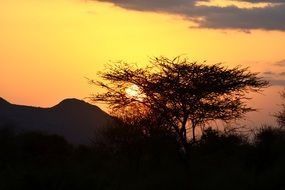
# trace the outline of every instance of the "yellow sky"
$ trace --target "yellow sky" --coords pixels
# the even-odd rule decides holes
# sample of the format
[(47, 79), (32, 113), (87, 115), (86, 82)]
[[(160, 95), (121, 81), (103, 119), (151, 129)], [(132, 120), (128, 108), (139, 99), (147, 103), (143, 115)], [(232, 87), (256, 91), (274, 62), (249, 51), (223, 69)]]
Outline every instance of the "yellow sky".
[[(192, 23), (178, 16), (164, 14), (132, 11), (119, 8), (107, 3), (89, 2), (77, 0), (0, 0), (0, 96), (14, 103), (21, 104), (47, 107), (55, 104), (67, 97), (83, 98), (98, 90), (89, 85), (84, 77), (95, 78), (98, 71), (103, 69), (105, 64), (109, 61), (124, 60), (131, 62), (136, 62), (143, 65), (147, 62), (149, 57), (163, 55), (171, 57), (184, 54), (193, 60), (201, 61), (206, 60), (210, 63), (223, 62), (227, 65), (232, 66), (238, 65), (250, 66), (252, 71), (279, 71), (280, 69), (272, 66), (275, 62), (285, 59), (284, 49), (285, 39), (285, 33), (274, 31), (251, 31), (250, 34), (242, 31), (224, 30), (191, 29)], [(262, 96), (257, 96), (256, 101), (259, 108), (263, 109), (265, 114), (278, 109), (276, 105), (279, 100), (277, 92), (281, 90), (281, 87), (273, 87)]]

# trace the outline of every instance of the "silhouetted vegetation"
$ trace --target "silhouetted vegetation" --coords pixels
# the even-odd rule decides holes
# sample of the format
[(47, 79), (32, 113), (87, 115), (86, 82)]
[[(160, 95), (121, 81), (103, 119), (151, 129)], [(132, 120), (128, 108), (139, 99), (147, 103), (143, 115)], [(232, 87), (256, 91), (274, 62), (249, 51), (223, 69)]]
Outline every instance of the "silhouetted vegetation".
[[(203, 190), (211, 189), (226, 190), (265, 190), (269, 189), (280, 190), (284, 189), (285, 183), (283, 179), (285, 168), (285, 127), (278, 127), (264, 126), (250, 134), (240, 133), (234, 130), (220, 130), (212, 128), (208, 122), (218, 119), (224, 121), (240, 118), (246, 113), (255, 109), (246, 106), (246, 92), (252, 91), (257, 92), (269, 84), (246, 69), (238, 68), (228, 69), (218, 64), (210, 66), (196, 63), (191, 63), (186, 59), (177, 58), (172, 60), (162, 57), (153, 59), (154, 66), (143, 69), (130, 67), (128, 64), (118, 65), (102, 75), (104, 79), (111, 81), (111, 85), (99, 81), (98, 85), (107, 89), (106, 93), (95, 95), (92, 100), (109, 102), (115, 113), (114, 122), (101, 132), (100, 141), (96, 138), (91, 145), (74, 145), (69, 143), (61, 136), (39, 132), (15, 132), (11, 126), (0, 126), (0, 189), (7, 190), (29, 189), (46, 190), (74, 190), (90, 189), (111, 190), (156, 189)], [(196, 126), (204, 126), (200, 135), (195, 138), (195, 130)], [(126, 91), (132, 85), (136, 85), (136, 93), (126, 94)], [(188, 129), (192, 132), (192, 143), (189, 138)]]
[[(255, 110), (247, 105), (244, 101), (248, 99), (246, 95), (249, 92), (258, 92), (263, 88), (268, 86), (268, 82), (263, 80), (257, 76), (257, 73), (252, 73), (246, 68), (235, 67), (231, 69), (218, 64), (211, 65), (201, 64), (177, 57), (174, 59), (169, 59), (165, 57), (152, 58), (149, 65), (143, 68), (139, 68), (129, 64), (120, 62), (117, 64), (110, 66), (106, 72), (101, 73), (102, 81), (90, 81), (107, 91), (94, 95), (91, 99), (96, 102), (101, 101), (109, 104), (110, 108), (120, 117), (143, 117), (152, 118), (155, 123), (159, 122), (158, 126), (162, 126), (176, 135), (177, 141), (185, 148), (189, 142), (189, 130), (192, 130), (192, 140), (195, 144), (195, 129), (199, 126), (207, 124), (210, 121), (216, 120), (227, 121), (243, 117), (245, 113)], [(134, 85), (137, 88), (134, 96), (128, 94), (127, 90)]]
[[(280, 126), (281, 127), (285, 127), (285, 103), (282, 103), (282, 107), (281, 111), (280, 111), (274, 116), (276, 117), (278, 122)], [(284, 101), (285, 99), (285, 88), (282, 93), (281, 91), (281, 96)]]
[(121, 123), (105, 132), (108, 141), (87, 146), (83, 145), (77, 146), (67, 143), (62, 137), (38, 132), (15, 133), (9, 128), (2, 128), (0, 132), (0, 189), (6, 190), (15, 189), (64, 189), (68, 190), (77, 189), (162, 189), (191, 189), (195, 190), (202, 189), (250, 189), (283, 189), (284, 185), (283, 175), (285, 168), (285, 132), (282, 128), (264, 127), (255, 132), (251, 140), (241, 134), (230, 132), (226, 133), (209, 128), (205, 129), (196, 144), (189, 144), (189, 157), (185, 157), (177, 149), (177, 142), (174, 136), (170, 136), (164, 132), (154, 130), (145, 132), (142, 126), (147, 124), (140, 121), (125, 125)]

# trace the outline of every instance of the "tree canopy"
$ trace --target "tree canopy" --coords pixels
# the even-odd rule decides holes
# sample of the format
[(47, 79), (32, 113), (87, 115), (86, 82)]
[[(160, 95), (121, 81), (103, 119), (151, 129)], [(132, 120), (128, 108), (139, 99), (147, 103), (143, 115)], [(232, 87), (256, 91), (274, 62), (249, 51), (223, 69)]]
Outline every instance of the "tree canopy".
[[(259, 77), (257, 73), (250, 72), (248, 68), (243, 68), (239, 66), (232, 68), (225, 67), (221, 64), (215, 64), (211, 65), (204, 63), (192, 62), (185, 58), (178, 57), (171, 59), (164, 57), (155, 57), (150, 60), (150, 64), (145, 67), (141, 67), (123, 62), (119, 62), (108, 67), (106, 71), (100, 73), (102, 81), (90, 81), (106, 91), (92, 95), (92, 101), (108, 103), (112, 110), (125, 116), (133, 115), (141, 117), (151, 117), (162, 126), (169, 129), (176, 134), (177, 138), (182, 145), (187, 145), (189, 138), (189, 131), (192, 132), (192, 139), (195, 143), (195, 130), (197, 126), (202, 125), (210, 121), (217, 120), (227, 121), (243, 117), (247, 112), (256, 110), (246, 105), (247, 95), (248, 92), (259, 92), (263, 88), (268, 86), (268, 82)], [(125, 92), (134, 84), (136, 88), (135, 95), (131, 95)], [(121, 110), (129, 110), (127, 113)]]

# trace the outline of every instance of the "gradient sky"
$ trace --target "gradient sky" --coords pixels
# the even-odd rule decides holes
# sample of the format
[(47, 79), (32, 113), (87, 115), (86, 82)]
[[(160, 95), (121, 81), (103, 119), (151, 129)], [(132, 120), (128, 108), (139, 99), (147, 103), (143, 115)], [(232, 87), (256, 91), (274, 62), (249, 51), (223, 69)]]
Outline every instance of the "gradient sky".
[(282, 90), (285, 83), (285, 1), (281, 0), (264, 1), (260, 0), (231, 1), (225, 0), (206, 1), (186, 0), (154, 0), (150, 1), (134, 0), (100, 0), (96, 1), (70, 0), (0, 0), (0, 96), (13, 103), (45, 107), (53, 106), (63, 99), (69, 97), (73, 97), (81, 99), (88, 96), (92, 93), (96, 93), (97, 89), (89, 85), (85, 77), (96, 79), (97, 72), (104, 69), (104, 65), (110, 61), (123, 60), (144, 65), (148, 62), (149, 57), (164, 55), (170, 57), (181, 55), (187, 56), (194, 61), (202, 61), (207, 60), (208, 64), (221, 62), (230, 67), (238, 65), (249, 66), (251, 71), (258, 72), (272, 82), (272, 86), (264, 91), (263, 95), (255, 95), (250, 104), (259, 109), (258, 113), (251, 114), (247, 122), (257, 125), (264, 123), (271, 123), (275, 120), (271, 115), (277, 111), (281, 102), (278, 92)]

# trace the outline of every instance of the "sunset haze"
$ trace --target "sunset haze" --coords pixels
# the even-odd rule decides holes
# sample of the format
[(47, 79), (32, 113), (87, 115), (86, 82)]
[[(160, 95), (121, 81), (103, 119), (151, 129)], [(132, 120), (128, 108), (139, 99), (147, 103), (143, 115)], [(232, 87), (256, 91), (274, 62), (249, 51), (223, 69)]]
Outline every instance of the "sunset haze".
[[(257, 124), (274, 122), (273, 114), (279, 110), (278, 104), (282, 104), (279, 94), (285, 84), (285, 28), (282, 22), (278, 28), (278, 20), (273, 17), (279, 15), (281, 20), (285, 21), (285, 5), (280, 1), (282, 5), (269, 4), (264, 1), (257, 3), (217, 0), (210, 2), (200, 2), (194, 6), (195, 1), (190, 1), (184, 5), (182, 0), (177, 1), (181, 9), (170, 3), (176, 1), (159, 1), (158, 5), (126, 1), (101, 0), (97, 1), (63, 0), (0, 0), (0, 96), (16, 104), (50, 107), (64, 99), (70, 97), (82, 99), (99, 90), (89, 84), (86, 78), (96, 79), (98, 71), (104, 71), (104, 65), (111, 62), (122, 60), (142, 66), (146, 65), (151, 57), (163, 55), (169, 57), (174, 57), (179, 55), (187, 57), (191, 60), (201, 62), (206, 61), (206, 64), (222, 63), (230, 68), (239, 65), (243, 67), (250, 67), (251, 72), (260, 72), (260, 76), (271, 82), (271, 87), (265, 90), (263, 95), (255, 95), (250, 103), (261, 111), (251, 115), (250, 122)], [(217, 21), (220, 17), (207, 7), (217, 7), (223, 11), (228, 7), (237, 7), (242, 10), (241, 14), (234, 8), (241, 21), (239, 24), (231, 13), (227, 20)], [(276, 13), (272, 17), (272, 25), (266, 15), (255, 22), (250, 24), (259, 14), (258, 9), (270, 12), (276, 6)], [(249, 19), (246, 23), (246, 18), (242, 17), (242, 13), (248, 14)], [(208, 21), (195, 21), (193, 17)], [(255, 11), (255, 15), (251, 17), (250, 10)], [(203, 16), (207, 11), (212, 14)], [(188, 6), (195, 8), (191, 9), (184, 8)], [(228, 24), (233, 21), (237, 22), (234, 24)], [(226, 14), (230, 11), (226, 11), (221, 13)]]

